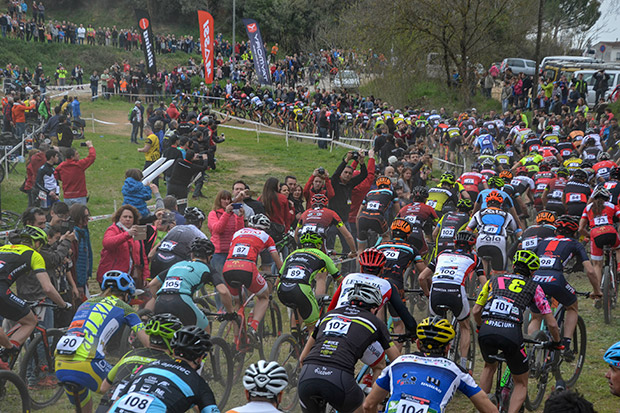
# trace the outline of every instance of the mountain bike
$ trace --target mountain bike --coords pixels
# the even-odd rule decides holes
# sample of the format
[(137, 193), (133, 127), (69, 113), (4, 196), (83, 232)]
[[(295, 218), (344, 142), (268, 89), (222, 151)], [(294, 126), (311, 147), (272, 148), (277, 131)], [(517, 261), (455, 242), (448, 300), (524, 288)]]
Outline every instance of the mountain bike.
[(6, 370), (0, 370), (0, 404), (9, 410), (14, 412), (19, 405), (22, 408), (18, 410), (24, 413), (30, 413), (31, 409), (31, 402), (27, 386), (21, 378), (14, 372)]
[[(460, 365), (461, 359), (460, 346), (462, 335), (462, 330), (459, 322), (456, 316), (452, 312), (448, 306), (444, 305), (437, 305), (442, 317), (450, 321), (455, 333), (455, 337), (446, 357), (451, 360), (453, 360), (456, 364)], [(467, 365), (463, 366), (467, 371), (472, 372), (474, 371), (476, 352), (476, 329), (474, 323), (470, 317), (469, 321), (470, 331), (470, 336), (467, 357)], [(477, 299), (468, 297), (468, 301), (474, 301)], [(453, 315), (448, 319), (448, 312)]]
[(620, 275), (617, 270), (617, 267), (615, 251), (609, 246), (604, 246), (604, 265), (601, 283), (601, 289), (603, 294), (602, 303), (605, 323), (610, 325), (612, 317), (612, 310), (616, 307), (618, 294), (618, 284), (620, 281)]

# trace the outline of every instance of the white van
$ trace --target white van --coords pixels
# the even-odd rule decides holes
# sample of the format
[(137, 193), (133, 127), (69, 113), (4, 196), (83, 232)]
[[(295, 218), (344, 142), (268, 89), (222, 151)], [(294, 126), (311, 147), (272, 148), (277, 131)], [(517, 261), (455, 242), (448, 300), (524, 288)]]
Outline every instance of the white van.
[(552, 60), (557, 61), (569, 62), (584, 63), (601, 63), (603, 62), (592, 57), (576, 56), (547, 56), (542, 59), (539, 68), (542, 70), (547, 62)]
[[(594, 82), (593, 75), (600, 69), (584, 69), (582, 70), (575, 71), (572, 79), (577, 79), (579, 74), (583, 74), (583, 78), (587, 83), (588, 87), (588, 91), (586, 99), (586, 104), (592, 108), (597, 103), (595, 100), (596, 96), (596, 92), (594, 90)], [(610, 93), (612, 93), (615, 88), (620, 82), (620, 66), (616, 69), (605, 70), (605, 72), (609, 77), (609, 88), (604, 97), (606, 101)]]

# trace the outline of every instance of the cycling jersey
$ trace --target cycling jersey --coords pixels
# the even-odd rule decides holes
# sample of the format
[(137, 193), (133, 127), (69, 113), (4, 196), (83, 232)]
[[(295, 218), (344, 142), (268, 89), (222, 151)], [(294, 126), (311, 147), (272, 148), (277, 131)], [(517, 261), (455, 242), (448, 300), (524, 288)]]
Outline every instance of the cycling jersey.
[(588, 147), (583, 150), (583, 151), (581, 156), (583, 160), (592, 163), (596, 162), (597, 157), (600, 152), (602, 152), (602, 150), (596, 147)]
[(539, 150), (542, 145), (542, 142), (540, 138), (534, 136), (532, 137), (527, 137), (523, 143), (523, 147), (524, 153), (529, 153), (535, 150)]
[(557, 145), (559, 142), (559, 135), (558, 135), (554, 133), (552, 134), (548, 134), (543, 136), (543, 143), (546, 145)]
[(529, 189), (534, 192), (535, 187), (535, 183), (533, 179), (527, 176), (520, 175), (515, 177), (509, 182), (514, 188), (516, 192), (522, 195)]
[(574, 181), (570, 180), (566, 185), (563, 193), (568, 215), (581, 216), (592, 192), (588, 183)]
[(595, 214), (593, 210), (593, 203), (588, 204), (581, 215), (581, 219), (586, 219), (588, 222), (591, 229), (596, 227), (603, 226), (609, 226), (616, 222), (620, 219), (620, 208), (616, 205), (609, 202), (605, 202), (602, 210), (599, 214)]
[(493, 152), (495, 152), (494, 139), (492, 135), (490, 134), (485, 134), (478, 137), (477, 137), (474, 143), (474, 147), (478, 147), (480, 150), (480, 152), (484, 151), (485, 149), (489, 149)]
[(343, 226), (343, 222), (335, 211), (327, 208), (312, 208), (303, 212), (298, 222), (297, 227), (301, 229), (308, 227), (322, 234), (325, 234), (328, 228), (333, 225), (337, 227)]
[(325, 270), (336, 280), (341, 277), (338, 269), (334, 264), (332, 259), (323, 252), (315, 248), (302, 248), (296, 250), (286, 258), (280, 270), (280, 281), (284, 283), (296, 283), (311, 284), (317, 274)]
[(368, 192), (367, 194), (362, 202), (362, 208), (359, 216), (362, 217), (376, 218), (383, 219), (388, 208), (392, 202), (398, 202), (398, 197), (389, 189), (376, 189)]
[(541, 155), (537, 154), (531, 155), (531, 154), (523, 157), (519, 162), (520, 163), (530, 172), (535, 171), (536, 173), (539, 169), (538, 165), (543, 161), (543, 157)]
[[(42, 272), (46, 272), (45, 262), (42, 256), (35, 250), (28, 246), (15, 244), (17, 245), (6, 245), (0, 246), (0, 283), (7, 288), (14, 283), (16, 279), (25, 274), (32, 272), (37, 273)], [(2, 289), (3, 294), (6, 290)]]
[(429, 189), (429, 196), (426, 202), (426, 204), (434, 208), (437, 213), (439, 214), (443, 212), (445, 207), (451, 207), (453, 211), (458, 201), (458, 192), (452, 191), (452, 190), (440, 187), (435, 187)]
[(199, 230), (195, 225), (178, 225), (171, 229), (162, 240), (151, 263), (151, 274), (159, 274), (178, 262), (190, 259), (190, 247), (193, 241), (197, 238), (207, 239), (206, 235)]
[(577, 169), (580, 169), (583, 162), (583, 160), (579, 158), (571, 158), (569, 159), (568, 159), (563, 162), (563, 166), (569, 170), (571, 172)]
[(559, 214), (563, 214), (565, 210), (563, 202), (563, 196), (564, 190), (568, 182), (568, 179), (564, 177), (557, 177), (550, 180), (548, 184), (547, 201), (547, 208), (554, 211)]
[(453, 211), (443, 216), (437, 225), (439, 229), (436, 241), (436, 245), (434, 255), (435, 256), (442, 251), (454, 247), (454, 238), (457, 233), (466, 227), (470, 219), (469, 214), (463, 212)]
[(114, 413), (182, 413), (196, 405), (201, 413), (219, 413), (212, 390), (204, 380), (187, 362), (180, 360), (157, 360), (149, 365), (130, 381), (122, 392), (119, 399), (115, 402), (109, 412)]
[(476, 240), (476, 249), (479, 255), (483, 257), (491, 257), (491, 263), (493, 270), (500, 271), (504, 270), (507, 262), (506, 249), (507, 230), (510, 229), (515, 232), (520, 232), (514, 219), (510, 214), (502, 210), (494, 208), (487, 208), (477, 212), (472, 218), (467, 227), (470, 230), (478, 229), (479, 234)]
[(557, 160), (556, 156), (558, 153), (557, 149), (551, 146), (541, 146), (539, 150), (540, 153), (543, 157), (545, 161), (555, 159)]
[(559, 152), (562, 157), (562, 158), (567, 159), (570, 157), (574, 148), (573, 144), (570, 142), (564, 141), (566, 142), (560, 142), (556, 144), (556, 148)]
[(248, 228), (242, 228), (234, 233), (228, 255), (226, 260), (241, 260), (250, 262), (255, 264), (261, 251), (266, 249), (270, 252), (276, 251), (275, 243), (271, 237), (264, 231), (258, 229)]
[(466, 172), (461, 175), (456, 181), (463, 185), (464, 189), (469, 193), (471, 198), (475, 198), (478, 194), (484, 187), (483, 185), (486, 184), (486, 177), (480, 173), (474, 172)]
[(495, 137), (497, 136), (497, 126), (495, 122), (496, 121), (485, 121), (482, 127), (488, 130), (489, 134), (490, 134)]
[(405, 219), (412, 225), (412, 232), (408, 237), (407, 242), (415, 247), (421, 254), (425, 254), (428, 249), (425, 237), (425, 230), (429, 230), (432, 225), (439, 219), (434, 208), (421, 202), (413, 202), (413, 203), (403, 206), (398, 213), (397, 216)]
[(385, 390), (390, 392), (390, 397), (386, 406), (386, 412), (410, 413), (429, 412), (442, 413), (457, 390), (470, 398), (481, 391), (472, 377), (457, 364), (446, 358), (439, 356), (425, 355), (417, 353), (403, 355), (399, 357), (384, 369), (376, 381), (376, 385)]
[(554, 225), (544, 224), (542, 225), (534, 225), (526, 228), (522, 234), (521, 248), (523, 249), (535, 251), (540, 241), (541, 240), (546, 238), (555, 236), (556, 229)]
[(604, 185), (605, 189), (609, 190), (611, 192), (612, 196), (610, 201), (613, 205), (618, 204), (618, 197), (620, 194), (620, 183), (616, 180), (609, 180), (604, 183)]
[[(400, 241), (389, 241), (381, 244), (376, 247), (385, 255), (387, 261), (381, 274), (381, 278), (390, 280), (399, 290), (404, 292), (404, 275), (406, 270), (413, 264), (424, 262), (417, 249), (411, 246), (409, 243)], [(401, 293), (401, 298), (404, 298), (404, 294)]]
[(500, 154), (496, 154), (494, 160), (497, 164), (509, 166), (511, 163), (511, 156), (506, 153), (498, 153)]

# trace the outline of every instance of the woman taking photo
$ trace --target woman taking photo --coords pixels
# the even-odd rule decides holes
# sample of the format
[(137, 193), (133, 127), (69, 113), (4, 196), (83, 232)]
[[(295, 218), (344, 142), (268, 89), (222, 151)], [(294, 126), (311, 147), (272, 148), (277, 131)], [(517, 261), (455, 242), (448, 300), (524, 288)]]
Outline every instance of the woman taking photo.
[[(280, 185), (278, 179), (274, 177), (269, 177), (264, 185), (261, 197), (258, 200), (262, 202), (265, 209), (265, 213), (269, 218), (271, 222), (271, 227), (268, 233), (273, 239), (276, 242), (280, 241), (288, 230), (294, 219), (294, 212), (286, 196), (279, 192)], [(272, 260), (270, 254), (266, 251), (261, 252), (261, 270), (268, 271), (271, 266)]]
[(243, 207), (235, 208), (232, 202), (232, 196), (230, 192), (225, 190), (220, 190), (215, 198), (213, 210), (208, 214), (208, 227), (211, 234), (211, 241), (215, 247), (215, 252), (212, 257), (211, 263), (216, 270), (221, 273), (229, 250), (233, 235), (237, 231), (244, 227), (244, 221), (245, 213)]
[(101, 258), (97, 272), (97, 280), (101, 283), (103, 275), (108, 271), (113, 270), (125, 272), (131, 276), (135, 281), (138, 288), (142, 288), (144, 279), (148, 278), (150, 274), (147, 256), (142, 240), (136, 239), (139, 234), (139, 226), (137, 225), (140, 219), (140, 215), (137, 209), (130, 205), (123, 205), (116, 211), (112, 217), (112, 224), (105, 231), (102, 244)]

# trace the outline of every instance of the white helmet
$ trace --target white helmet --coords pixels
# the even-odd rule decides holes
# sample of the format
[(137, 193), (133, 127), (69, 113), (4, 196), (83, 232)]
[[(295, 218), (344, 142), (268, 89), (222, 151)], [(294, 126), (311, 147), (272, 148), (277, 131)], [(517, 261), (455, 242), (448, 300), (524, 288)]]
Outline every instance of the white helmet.
[(361, 303), (365, 304), (368, 308), (376, 308), (380, 306), (383, 299), (381, 291), (379, 288), (373, 285), (361, 282), (357, 282), (353, 287), (351, 291), (348, 296), (348, 302)]
[(252, 228), (258, 229), (266, 231), (270, 228), (271, 224), (270, 220), (266, 215), (262, 214), (256, 214), (252, 216), (251, 216), (248, 221), (248, 226)]
[(260, 360), (250, 365), (245, 372), (243, 379), (244, 388), (248, 391), (249, 395), (255, 397), (261, 397), (274, 398), (288, 386), (288, 376), (286, 370), (275, 361), (268, 362), (264, 360)]

